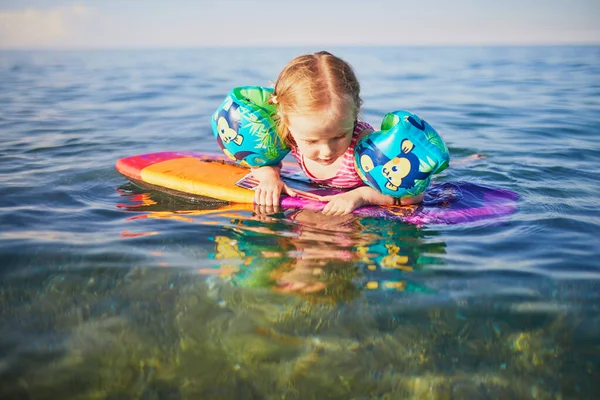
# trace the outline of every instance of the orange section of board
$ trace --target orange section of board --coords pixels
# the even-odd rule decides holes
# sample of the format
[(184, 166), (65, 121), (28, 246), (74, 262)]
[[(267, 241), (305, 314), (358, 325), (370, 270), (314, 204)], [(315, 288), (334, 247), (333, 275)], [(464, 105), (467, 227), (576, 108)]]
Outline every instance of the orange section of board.
[(217, 162), (205, 161), (190, 157), (184, 157), (175, 159), (163, 161), (143, 168), (140, 175), (143, 182), (183, 192), (239, 203), (253, 203), (254, 191), (236, 186), (236, 182), (250, 172), (247, 168)]

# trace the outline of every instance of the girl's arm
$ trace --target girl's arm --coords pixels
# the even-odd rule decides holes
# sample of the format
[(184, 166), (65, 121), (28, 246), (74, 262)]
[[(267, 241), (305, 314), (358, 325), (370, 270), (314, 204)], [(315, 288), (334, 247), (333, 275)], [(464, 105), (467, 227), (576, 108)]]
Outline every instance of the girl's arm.
[(360, 187), (340, 194), (329, 196), (324, 196), (319, 199), (328, 202), (322, 211), (325, 215), (342, 215), (349, 214), (357, 208), (367, 205), (379, 205), (383, 206), (394, 205), (411, 205), (420, 203), (423, 199), (424, 195), (423, 193), (415, 197), (409, 197), (400, 199), (385, 195), (368, 186), (362, 186)]
[(423, 193), (414, 197), (395, 198), (391, 196), (385, 195), (368, 186), (362, 186), (348, 192), (355, 196), (360, 197), (364, 203), (363, 205), (380, 205), (384, 206), (391, 205), (401, 205), (403, 206), (417, 204), (421, 202), (424, 196)]

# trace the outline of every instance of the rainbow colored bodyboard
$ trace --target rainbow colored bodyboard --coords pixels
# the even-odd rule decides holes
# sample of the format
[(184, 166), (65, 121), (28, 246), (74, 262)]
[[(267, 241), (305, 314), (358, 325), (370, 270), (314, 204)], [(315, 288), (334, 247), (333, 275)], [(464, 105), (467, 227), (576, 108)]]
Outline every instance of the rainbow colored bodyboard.
[[(185, 197), (210, 198), (225, 202), (247, 204), (253, 202), (254, 191), (236, 184), (248, 176), (250, 170), (235, 163), (222, 154), (195, 152), (159, 152), (122, 158), (116, 162), (116, 170), (138, 185)], [(415, 206), (366, 206), (353, 211), (357, 216), (389, 219), (418, 225), (431, 224), (450, 224), (465, 223), (510, 215), (518, 210), (518, 195), (510, 190), (466, 182), (446, 182), (444, 183), (432, 183), (425, 193), (424, 202)], [(326, 203), (307, 198), (282, 196), (281, 207), (285, 209), (293, 208), (320, 211)], [(299, 167), (294, 163), (283, 161), (282, 176), (296, 182), (302, 175)], [(309, 184), (313, 193), (324, 195), (339, 193), (339, 189), (326, 188)], [(307, 187), (307, 182), (302, 182), (303, 187)]]

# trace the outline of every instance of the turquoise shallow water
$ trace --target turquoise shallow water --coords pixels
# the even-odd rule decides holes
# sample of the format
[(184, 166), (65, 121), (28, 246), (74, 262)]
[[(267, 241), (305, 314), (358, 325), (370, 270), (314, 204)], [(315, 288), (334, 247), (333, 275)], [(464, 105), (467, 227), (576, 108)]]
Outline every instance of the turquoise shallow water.
[(185, 399), (397, 399), (597, 398), (600, 392), (599, 236), (600, 110), (600, 47), (543, 47), (351, 48), (329, 49), (352, 63), (362, 83), (365, 120), (375, 125), (392, 109), (409, 109), (429, 121), (443, 136), (454, 160), (438, 181), (468, 181), (506, 188), (519, 193), (519, 210), (509, 217), (459, 225), (414, 226), (364, 218), (324, 218), (315, 213), (257, 216), (250, 210), (220, 208), (135, 187), (115, 171), (115, 161), (124, 156), (157, 151), (219, 151), (210, 131), (210, 116), (232, 86), (270, 83), (289, 59), (310, 49), (260, 49), (61, 52), (0, 52), (0, 397), (12, 399), (94, 398)]

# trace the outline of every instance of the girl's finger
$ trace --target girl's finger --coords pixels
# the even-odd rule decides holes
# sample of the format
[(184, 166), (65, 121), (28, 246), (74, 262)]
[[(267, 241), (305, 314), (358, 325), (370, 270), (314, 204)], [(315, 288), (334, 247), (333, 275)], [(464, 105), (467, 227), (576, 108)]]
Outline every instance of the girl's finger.
[(346, 207), (342, 206), (338, 206), (337, 210), (336, 208), (335, 216), (341, 216), (345, 214), (346, 214)]
[(279, 200), (280, 194), (278, 190), (274, 190), (272, 193), (271, 199), (272, 203), (272, 206), (276, 206), (279, 205)]
[(297, 194), (295, 190), (291, 189), (288, 185), (284, 184), (283, 187), (283, 191), (290, 196), (295, 197), (297, 196)]
[(261, 202), (259, 203), (262, 205), (267, 205), (266, 200), (267, 195), (267, 191), (265, 190), (261, 190), (260, 199)]
[(258, 188), (255, 190), (254, 199), (254, 203), (257, 204), (261, 204), (260, 192), (260, 188)]
[(336, 209), (334, 204), (330, 202), (326, 206), (323, 210), (323, 213), (326, 215), (334, 215)]
[(268, 206), (272, 206), (272, 192), (268, 191), (265, 191), (264, 200), (264, 204)]

